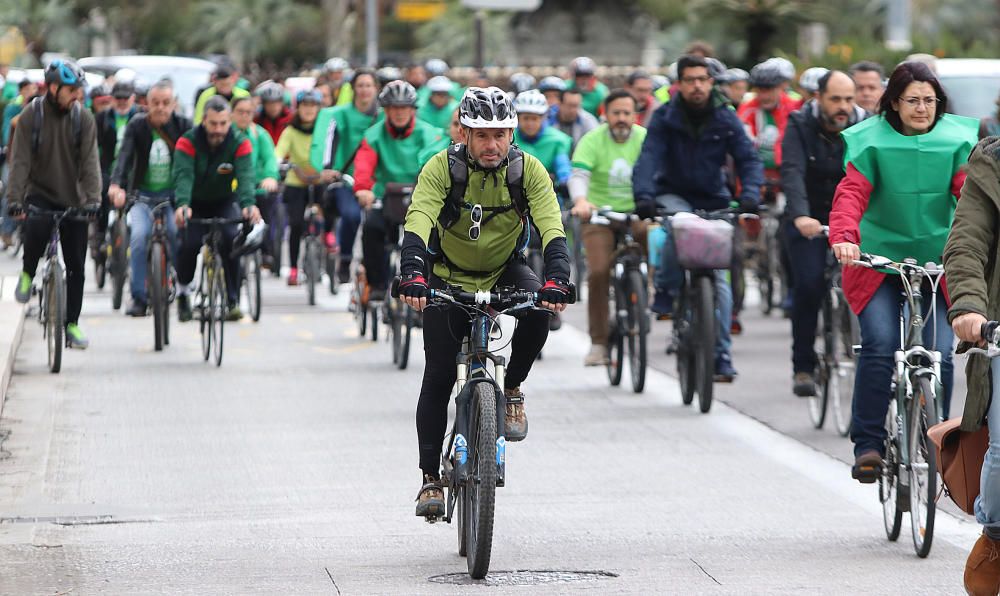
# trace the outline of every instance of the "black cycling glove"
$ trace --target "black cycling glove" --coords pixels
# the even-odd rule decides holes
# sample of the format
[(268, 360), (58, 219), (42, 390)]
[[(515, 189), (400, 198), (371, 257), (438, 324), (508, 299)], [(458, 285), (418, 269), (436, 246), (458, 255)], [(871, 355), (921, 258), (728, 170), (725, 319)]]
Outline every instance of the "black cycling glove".
[(655, 201), (651, 199), (636, 199), (635, 204), (635, 214), (640, 218), (645, 220), (648, 219), (652, 219), (656, 216), (657, 212)]
[(538, 301), (553, 304), (565, 304), (570, 302), (571, 290), (568, 282), (560, 279), (548, 279), (538, 292)]

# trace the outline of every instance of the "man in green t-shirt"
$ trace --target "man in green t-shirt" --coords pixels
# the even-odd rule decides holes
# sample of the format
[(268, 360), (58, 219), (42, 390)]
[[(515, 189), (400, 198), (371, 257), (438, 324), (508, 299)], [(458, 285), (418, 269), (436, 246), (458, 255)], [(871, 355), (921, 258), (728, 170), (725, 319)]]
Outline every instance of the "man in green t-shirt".
[[(175, 112), (176, 105), (174, 88), (170, 80), (161, 80), (150, 88), (147, 95), (148, 111), (134, 116), (126, 126), (114, 168), (111, 174), (108, 195), (113, 206), (118, 210), (126, 205), (127, 190), (137, 198), (127, 215), (130, 232), (130, 286), (132, 304), (127, 313), (131, 316), (146, 316), (148, 303), (146, 287), (147, 245), (153, 222), (152, 208), (173, 199), (174, 183), (172, 171), (174, 147), (178, 139), (191, 128), (191, 121)], [(171, 247), (175, 245), (176, 229), (172, 207), (167, 207), (164, 218)]]
[[(569, 182), (570, 195), (573, 202), (571, 213), (582, 220), (581, 231), (587, 262), (589, 291), (588, 306), (588, 323), (592, 346), (585, 360), (585, 366), (599, 366), (607, 364), (609, 270), (615, 246), (614, 232), (607, 226), (587, 223), (596, 209), (607, 208), (617, 212), (631, 213), (635, 210), (632, 186), (632, 169), (639, 156), (647, 131), (636, 123), (636, 100), (625, 90), (615, 90), (605, 98), (604, 106), (607, 122), (583, 136), (574, 151), (572, 162), (573, 170)], [(641, 244), (645, 244), (646, 222), (637, 222), (633, 227), (634, 236)]]

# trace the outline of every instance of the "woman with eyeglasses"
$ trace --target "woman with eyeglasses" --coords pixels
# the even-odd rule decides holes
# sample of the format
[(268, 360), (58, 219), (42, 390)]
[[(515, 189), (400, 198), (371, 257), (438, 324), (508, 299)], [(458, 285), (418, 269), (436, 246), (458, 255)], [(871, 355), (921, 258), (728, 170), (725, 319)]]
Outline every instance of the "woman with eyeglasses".
[[(889, 275), (866, 268), (852, 266), (862, 252), (888, 257), (897, 263), (912, 257), (921, 265), (930, 262), (939, 264), (965, 178), (963, 166), (977, 141), (978, 121), (946, 113), (949, 100), (935, 75), (924, 63), (906, 62), (894, 69), (879, 105), (878, 115), (844, 131), (846, 175), (837, 188), (830, 217), (830, 241), (836, 257), (844, 266), (842, 282), (847, 300), (860, 320), (861, 348), (857, 363), (851, 436), (856, 459), (851, 476), (863, 483), (875, 483), (883, 465), (886, 415), (890, 401), (894, 351), (900, 349), (898, 323), (901, 283), (898, 275)], [(925, 345), (942, 353), (943, 415), (948, 418), (953, 378), (952, 349), (953, 335), (947, 319), (944, 292), (938, 291), (934, 320), (929, 320), (924, 332)], [(924, 317), (932, 308), (931, 292), (924, 292)]]
[(290, 268), (287, 280), (289, 286), (298, 285), (298, 258), (304, 226), (304, 212), (310, 201), (323, 201), (324, 187), (320, 185), (320, 173), (311, 165), (310, 158), (313, 131), (322, 102), (322, 95), (317, 89), (300, 91), (297, 95), (295, 112), (287, 128), (282, 132), (276, 147), (275, 154), (279, 161), (290, 165), (286, 178), (282, 198), (285, 204), (289, 223), (289, 264)]

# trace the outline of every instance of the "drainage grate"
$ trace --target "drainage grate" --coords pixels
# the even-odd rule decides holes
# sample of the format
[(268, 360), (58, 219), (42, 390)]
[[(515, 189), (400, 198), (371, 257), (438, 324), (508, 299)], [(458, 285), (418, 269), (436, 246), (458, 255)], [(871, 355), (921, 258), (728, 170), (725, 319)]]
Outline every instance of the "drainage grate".
[(517, 570), (515, 571), (499, 571), (491, 572), (482, 580), (475, 580), (465, 573), (455, 573), (445, 574), (429, 577), (428, 581), (435, 583), (458, 585), (515, 586), (530, 586), (548, 584), (564, 584), (587, 581), (594, 581), (618, 577), (618, 574), (605, 571), (576, 571), (554, 570)]

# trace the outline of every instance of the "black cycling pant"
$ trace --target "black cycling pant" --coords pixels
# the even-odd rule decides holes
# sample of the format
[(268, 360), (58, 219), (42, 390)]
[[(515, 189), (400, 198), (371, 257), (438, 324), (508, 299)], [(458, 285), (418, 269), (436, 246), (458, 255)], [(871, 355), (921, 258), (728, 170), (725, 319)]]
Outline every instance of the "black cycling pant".
[(386, 247), (397, 243), (399, 238), (399, 226), (387, 219), (381, 210), (371, 209), (366, 215), (362, 230), (363, 261), (368, 285), (372, 288), (384, 290), (388, 288), (388, 260)]
[[(425, 356), (425, 366), (416, 414), (420, 467), (423, 473), (439, 477), (440, 457), (447, 426), (450, 397), (457, 376), (456, 357), (461, 350), (463, 338), (469, 333), (469, 317), (464, 309), (433, 306), (423, 312), (423, 333)], [(547, 314), (532, 310), (520, 318), (513, 334), (511, 355), (506, 372), (504, 389), (517, 388), (526, 379), (534, 362), (544, 346), (549, 331)], [(540, 280), (521, 258), (510, 263), (497, 282), (496, 287), (511, 286), (536, 292), (542, 285)], [(430, 282), (431, 288), (444, 289), (444, 282), (432, 275)]]
[[(257, 205), (260, 211), (263, 221), (270, 227), (274, 218), (274, 211), (278, 196), (274, 193), (260, 193), (256, 195)], [(261, 248), (263, 255), (273, 255), (272, 234), (267, 233)]]
[[(85, 263), (88, 243), (89, 225), (87, 221), (64, 219), (60, 229), (60, 238), (66, 275), (66, 323), (78, 323), (83, 301), (85, 276)], [(49, 217), (37, 217), (29, 215), (23, 224), (23, 271), (33, 278), (39, 262), (45, 255), (52, 232), (53, 220)], [(56, 210), (66, 208), (38, 198), (30, 198), (29, 203), (45, 210)]]
[[(300, 245), (304, 230), (305, 210), (310, 203), (310, 187), (298, 187), (286, 186), (283, 192), (283, 200), (286, 206), (289, 230), (289, 267), (297, 267), (300, 249)], [(322, 202), (324, 190), (323, 186), (313, 186), (313, 201)]]
[[(198, 257), (205, 237), (211, 230), (210, 226), (190, 222), (178, 232), (180, 240), (177, 255), (177, 275), (179, 283), (186, 286), (193, 281)], [(238, 230), (238, 224), (230, 224), (223, 227), (222, 257), (226, 283), (229, 306), (237, 306), (240, 286), (240, 258), (231, 256), (232, 246)], [(217, 205), (204, 205), (192, 206), (192, 218), (236, 218), (240, 211), (236, 203), (227, 200)]]

